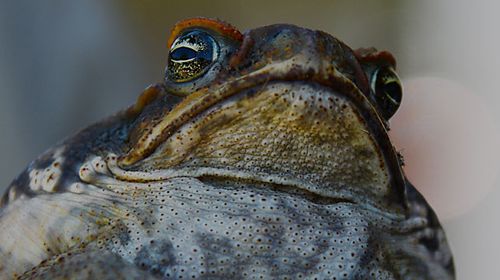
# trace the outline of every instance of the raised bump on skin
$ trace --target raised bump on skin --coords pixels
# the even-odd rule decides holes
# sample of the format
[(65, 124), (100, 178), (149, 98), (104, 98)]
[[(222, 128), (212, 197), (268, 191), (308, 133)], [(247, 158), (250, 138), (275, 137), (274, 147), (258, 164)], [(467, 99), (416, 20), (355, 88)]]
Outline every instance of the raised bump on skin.
[(29, 173), (30, 182), (29, 183), (29, 187), (34, 191), (38, 191), (42, 190), (46, 192), (54, 192), (59, 182), (60, 178), (62, 174), (62, 165), (65, 159), (62, 155), (64, 151), (64, 146), (63, 148), (56, 149), (51, 157), (53, 160), (51, 164), (47, 168), (41, 169), (33, 168)]

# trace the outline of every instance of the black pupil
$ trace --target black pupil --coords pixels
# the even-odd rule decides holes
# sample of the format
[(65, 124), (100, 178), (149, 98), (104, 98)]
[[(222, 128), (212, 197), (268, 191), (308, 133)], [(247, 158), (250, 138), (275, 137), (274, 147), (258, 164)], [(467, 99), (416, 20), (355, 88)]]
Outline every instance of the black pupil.
[(180, 61), (192, 59), (196, 57), (197, 56), (197, 52), (194, 50), (190, 48), (184, 47), (180, 47), (171, 52), (171, 59), (178, 61)]
[(383, 90), (388, 94), (390, 95), (392, 99), (398, 103), (402, 102), (401, 101), (401, 89), (399, 84), (395, 82), (391, 82), (389, 83), (388, 83), (383, 86)]

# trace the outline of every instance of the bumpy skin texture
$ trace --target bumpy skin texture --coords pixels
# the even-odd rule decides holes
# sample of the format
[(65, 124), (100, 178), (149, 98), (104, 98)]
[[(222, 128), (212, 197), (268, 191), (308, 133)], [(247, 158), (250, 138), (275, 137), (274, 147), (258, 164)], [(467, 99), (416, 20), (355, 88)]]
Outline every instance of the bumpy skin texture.
[(134, 106), (84, 130), (51, 149), (34, 161), (12, 183), (2, 200), (0, 216), (0, 278), (81, 279), (427, 279), (454, 279), (452, 257), (443, 231), (431, 208), (403, 175), (398, 156), (386, 135), (387, 122), (380, 117), (380, 108), (373, 100), (367, 75), (374, 65), (393, 65), (394, 61), (388, 53), (366, 49), (355, 52), (329, 34), (288, 25), (276, 25), (259, 28), (242, 34), (226, 24), (206, 19), (183, 21), (174, 28), (174, 37), (186, 30), (201, 29), (213, 34), (227, 50), (217, 63), (198, 84), (177, 85), (169, 81), (146, 89)]

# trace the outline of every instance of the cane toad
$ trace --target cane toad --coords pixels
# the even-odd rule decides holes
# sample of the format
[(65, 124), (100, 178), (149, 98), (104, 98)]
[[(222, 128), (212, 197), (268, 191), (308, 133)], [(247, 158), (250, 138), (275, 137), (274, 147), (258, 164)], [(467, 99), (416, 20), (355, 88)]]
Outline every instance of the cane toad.
[(388, 138), (388, 120), (396, 111), (402, 99), (402, 89), (395, 71), (395, 60), (388, 52), (366, 49), (353, 50), (329, 34), (284, 24), (266, 26), (242, 33), (224, 22), (203, 18), (179, 21), (168, 40), (169, 54), (164, 82), (148, 87), (133, 106), (68, 138), (36, 159), (12, 183), (3, 197), (0, 215), (0, 274), (5, 278), (181, 279), (454, 279), (452, 257), (443, 231), (432, 209), (403, 175), (401, 159)]

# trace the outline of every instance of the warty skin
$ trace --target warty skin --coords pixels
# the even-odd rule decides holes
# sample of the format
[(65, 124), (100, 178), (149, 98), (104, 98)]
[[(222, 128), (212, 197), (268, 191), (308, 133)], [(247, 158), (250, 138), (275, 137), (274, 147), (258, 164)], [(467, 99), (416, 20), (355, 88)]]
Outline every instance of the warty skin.
[(384, 105), (376, 102), (370, 76), (377, 67), (396, 67), (391, 54), (370, 49), (353, 50), (329, 34), (289, 25), (275, 25), (258, 28), (242, 34), (228, 24), (208, 19), (192, 19), (178, 23), (174, 28), (168, 47), (178, 43), (178, 39), (194, 31), (203, 31), (213, 39), (218, 51), (207, 70), (191, 80), (176, 83), (169, 75), (175, 61), (169, 60), (165, 82), (147, 88), (133, 106), (68, 138), (36, 159), (12, 183), (3, 198), (0, 216), (0, 274), (2, 278), (79, 279), (297, 279), (454, 279), (453, 260), (443, 231), (432, 209), (404, 176), (399, 157), (387, 136), (388, 120), (383, 116)]

